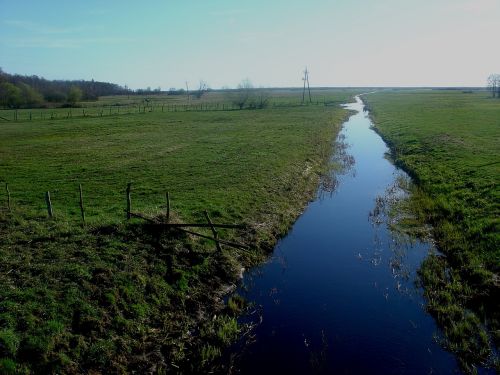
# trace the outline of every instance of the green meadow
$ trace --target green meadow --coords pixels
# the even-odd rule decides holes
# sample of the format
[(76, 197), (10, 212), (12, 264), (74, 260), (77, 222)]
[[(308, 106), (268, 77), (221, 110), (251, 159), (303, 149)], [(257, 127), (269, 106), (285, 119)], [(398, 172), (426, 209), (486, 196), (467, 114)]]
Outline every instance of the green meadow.
[[(333, 106), (316, 105), (256, 110), (165, 112), (157, 111), (124, 115), (1, 123), (0, 156), (0, 181), (9, 184), (13, 203), (43, 211), (45, 206), (44, 193), (50, 191), (56, 216), (67, 219), (79, 216), (78, 195), (78, 183), (83, 186), (88, 222), (118, 222), (124, 217), (126, 184), (131, 181), (133, 205), (136, 210), (154, 212), (164, 206), (166, 190), (170, 192), (174, 209), (187, 219), (199, 216), (204, 209), (213, 210), (214, 215), (229, 221), (258, 216), (259, 202), (266, 200), (269, 195), (285, 186), (298, 175), (314, 173), (319, 159), (331, 151), (321, 141), (327, 136), (333, 138), (332, 128), (324, 128), (325, 123), (336, 125), (345, 112)], [(339, 102), (348, 100), (352, 94), (339, 92), (332, 97)], [(276, 205), (288, 205), (286, 201), (274, 200)]]
[(394, 161), (410, 173), (415, 180), (409, 209), (416, 214), (414, 222), (407, 225), (430, 223), (433, 227), (433, 235), (444, 257), (437, 255), (428, 258), (420, 271), (429, 309), (437, 319), (444, 331), (448, 347), (459, 354), (461, 361), (478, 363), (487, 362), (493, 348), (500, 342), (500, 224), (500, 100), (491, 98), (488, 92), (471, 92), (435, 90), (387, 90), (364, 96), (369, 108), (377, 130), (391, 147)]
[[(44, 118), (18, 116), (18, 121), (0, 122), (0, 208), (0, 368), (6, 373), (142, 372), (197, 371), (208, 368), (225, 347), (241, 334), (236, 317), (244, 302), (234, 295), (225, 303), (222, 298), (224, 287), (236, 281), (241, 270), (261, 260), (279, 237), (285, 233), (314, 193), (322, 174), (334, 167), (327, 162), (334, 149), (334, 140), (348, 112), (334, 104), (352, 100), (353, 90), (321, 91), (328, 103), (301, 106), (296, 92), (273, 93), (273, 103), (267, 109), (243, 110), (222, 110), (162, 111), (158, 105), (140, 113)], [(125, 220), (126, 184), (132, 182), (132, 210), (154, 218), (165, 214), (165, 194), (169, 191), (173, 220), (206, 222), (203, 212), (207, 211), (214, 222), (246, 224), (247, 230), (220, 230), (221, 238), (240, 241), (250, 246), (250, 251), (224, 247), (217, 253), (212, 242), (171, 230), (160, 231), (139, 219)], [(81, 226), (78, 184), (83, 186), (86, 226)], [(55, 217), (48, 219), (44, 197), (49, 190)], [(209, 93), (203, 100), (217, 104), (217, 93)], [(10, 189), (11, 211), (7, 210), (6, 182)], [(114, 97), (113, 102), (130, 99)]]
[[(0, 145), (0, 368), (4, 373), (169, 372), (196, 372), (213, 370), (225, 348), (244, 334), (245, 327), (236, 322), (246, 302), (227, 287), (237, 281), (242, 269), (261, 262), (312, 197), (323, 174), (338, 167), (329, 162), (341, 124), (349, 113), (337, 105), (351, 100), (357, 90), (314, 90), (312, 104), (301, 105), (301, 92), (296, 90), (273, 90), (266, 108), (238, 110), (223, 92), (209, 92), (200, 99), (161, 95), (145, 98), (133, 95), (104, 97), (96, 102), (81, 103), (81, 108), (55, 108), (0, 111)], [(429, 223), (441, 254), (428, 256), (419, 272), (429, 309), (444, 333), (444, 345), (456, 354), (464, 369), (473, 371), (472, 364), (491, 363), (500, 337), (500, 318), (498, 314), (500, 258), (499, 245), (500, 100), (490, 98), (487, 93), (435, 90), (386, 90), (363, 96), (378, 131), (391, 148), (393, 161), (412, 175), (411, 198), (395, 208), (412, 211), (400, 225), (408, 230)], [(249, 245), (249, 251), (225, 246), (219, 253), (211, 241), (173, 230), (160, 230), (139, 219), (126, 220), (126, 184), (131, 183), (131, 210), (152, 218), (166, 217), (166, 193), (169, 192), (173, 222), (206, 222), (205, 209), (214, 222), (244, 224), (245, 230), (219, 229), (220, 238)], [(86, 219), (82, 226), (79, 203), (79, 184), (82, 188)], [(47, 218), (45, 192), (50, 191), (54, 218)], [(11, 211), (7, 209), (6, 183), (9, 187)], [(212, 236), (210, 229), (196, 229), (204, 235)]]

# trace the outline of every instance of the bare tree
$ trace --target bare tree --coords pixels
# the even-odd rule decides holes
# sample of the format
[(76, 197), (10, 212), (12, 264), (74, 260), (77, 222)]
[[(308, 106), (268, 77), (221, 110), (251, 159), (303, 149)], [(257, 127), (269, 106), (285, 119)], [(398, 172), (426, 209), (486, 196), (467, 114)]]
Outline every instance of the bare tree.
[(487, 82), (488, 88), (491, 92), (493, 97), (498, 96), (496, 97), (500, 98), (500, 74), (492, 74), (487, 78)]
[(249, 79), (244, 79), (238, 84), (236, 89), (229, 89), (228, 87), (224, 88), (225, 92), (225, 97), (234, 105), (241, 109), (247, 108), (252, 109), (262, 109), (267, 107), (269, 103), (270, 95), (269, 91), (262, 88), (255, 88)]
[(270, 97), (271, 96), (269, 92), (263, 88), (258, 88), (260, 89), (256, 89), (252, 98), (252, 102), (250, 106), (253, 108), (262, 109), (266, 108), (268, 106)]
[(200, 79), (199, 87), (197, 91), (195, 91), (194, 96), (198, 99), (200, 99), (203, 95), (205, 93), (209, 90), (209, 86), (208, 85), (205, 81), (201, 80)]
[(249, 79), (245, 79), (238, 85), (236, 90), (232, 94), (232, 102), (240, 108), (238, 109), (243, 109), (252, 99), (252, 95), (253, 85)]

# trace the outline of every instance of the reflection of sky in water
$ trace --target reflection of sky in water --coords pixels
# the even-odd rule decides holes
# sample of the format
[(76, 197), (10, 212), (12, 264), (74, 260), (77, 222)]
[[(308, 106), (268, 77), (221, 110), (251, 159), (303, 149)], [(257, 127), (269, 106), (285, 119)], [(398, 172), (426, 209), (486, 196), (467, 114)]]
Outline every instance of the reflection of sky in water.
[(433, 342), (436, 329), (433, 319), (422, 309), (423, 300), (414, 286), (416, 269), (427, 253), (429, 245), (402, 243), (391, 235), (385, 224), (375, 225), (369, 213), (374, 210), (377, 197), (383, 195), (401, 173), (383, 157), (387, 149), (379, 136), (369, 128), (371, 123), (359, 102), (348, 107), (360, 111), (349, 119), (342, 132), (349, 147), (347, 151), (356, 160), (352, 170), (339, 177), (337, 190), (333, 194), (319, 192), (317, 199), (311, 203), (286, 237), (277, 245), (271, 261), (245, 276), (245, 289), (238, 292), (261, 307), (262, 322), (256, 329), (256, 342), (245, 349), (238, 367), (245, 373), (280, 373), (293, 374), (316, 373), (384, 373), (410, 373), (414, 374), (449, 373), (456, 369), (455, 359)]

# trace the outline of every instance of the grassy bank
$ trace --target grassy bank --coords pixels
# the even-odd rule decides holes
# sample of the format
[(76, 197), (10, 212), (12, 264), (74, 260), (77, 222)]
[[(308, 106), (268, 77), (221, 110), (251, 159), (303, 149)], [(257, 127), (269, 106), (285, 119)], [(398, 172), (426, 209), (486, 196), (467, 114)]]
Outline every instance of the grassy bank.
[(444, 257), (432, 256), (425, 261), (420, 272), (430, 312), (435, 316), (443, 329), (447, 346), (458, 354), (464, 368), (472, 371), (474, 365), (480, 364), (498, 367), (498, 358), (494, 354), (500, 340), (500, 226), (500, 192), (499, 188), (500, 164), (499, 156), (500, 144), (500, 101), (490, 98), (486, 92), (467, 93), (444, 91), (386, 91), (364, 96), (370, 110), (377, 130), (390, 145), (395, 162), (409, 172), (416, 182), (411, 201), (412, 211), (418, 215), (416, 224), (429, 223), (433, 225), (433, 234)]
[[(237, 298), (224, 305), (221, 298), (224, 286), (235, 282), (241, 269), (259, 261), (277, 238), (285, 232), (314, 193), (346, 111), (336, 106), (293, 106), (250, 111), (154, 112), (96, 118), (82, 118), (8, 122), (0, 124), (0, 181), (9, 183), (13, 210), (6, 212), (6, 196), (3, 192), (0, 216), (0, 367), (3, 372), (71, 373), (148, 371), (187, 372), (206, 366), (240, 333), (235, 317), (241, 304)], [(154, 216), (164, 212), (166, 191), (170, 192), (175, 217), (187, 221), (204, 221), (203, 210), (207, 210), (215, 222), (246, 223), (250, 230), (243, 232), (221, 231), (221, 237), (247, 242), (253, 247), (251, 251), (224, 248), (222, 253), (215, 252), (213, 243), (171, 231), (163, 232), (137, 221), (124, 223), (125, 187), (128, 182), (133, 182), (132, 209)], [(88, 226), (81, 228), (79, 221), (78, 186), (83, 185)], [(44, 191), (51, 191), (55, 219), (46, 220)], [(348, 101), (352, 93), (344, 91), (328, 93), (331, 100)]]

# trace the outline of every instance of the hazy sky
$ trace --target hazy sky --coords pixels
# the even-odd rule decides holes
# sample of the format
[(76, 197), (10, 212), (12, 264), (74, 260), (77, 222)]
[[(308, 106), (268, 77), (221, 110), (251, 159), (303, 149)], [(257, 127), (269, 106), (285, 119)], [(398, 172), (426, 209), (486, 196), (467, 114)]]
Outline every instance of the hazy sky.
[(235, 87), (243, 78), (248, 78), (257, 86), (301, 86), (301, 71), (305, 65), (309, 67), (311, 86), (484, 86), (488, 74), (500, 71), (500, 0), (254, 0), (248, 1), (224, 0), (102, 1), (0, 0), (0, 67), (9, 73), (34, 74), (51, 79), (93, 79), (114, 82), (134, 88), (150, 86), (154, 88), (183, 87), (186, 80), (193, 88), (201, 78), (214, 88), (224, 86)]

